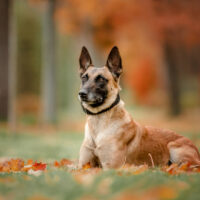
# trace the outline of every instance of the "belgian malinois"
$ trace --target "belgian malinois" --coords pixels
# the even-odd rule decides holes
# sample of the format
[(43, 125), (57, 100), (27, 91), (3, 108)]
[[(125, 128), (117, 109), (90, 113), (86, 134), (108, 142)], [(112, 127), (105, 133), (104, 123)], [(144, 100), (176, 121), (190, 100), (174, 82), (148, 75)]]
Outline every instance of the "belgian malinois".
[(166, 165), (170, 163), (175, 163), (180, 164), (186, 162), (196, 165), (200, 165), (200, 155), (196, 146), (188, 139), (169, 130), (159, 129), (147, 126), (142, 126), (133, 120), (129, 113), (124, 109), (124, 102), (120, 99), (119, 92), (120, 91), (119, 80), (122, 73), (122, 63), (119, 51), (117, 47), (113, 47), (109, 55), (105, 66), (101, 67), (95, 67), (92, 63), (91, 58), (87, 49), (83, 46), (79, 61), (80, 63), (80, 76), (82, 82), (79, 97), (83, 110), (87, 115), (87, 121), (85, 127), (85, 137), (80, 150), (79, 165), (80, 169), (85, 164), (90, 163), (92, 167), (114, 168), (118, 168), (126, 164), (132, 164), (139, 165), (143, 164), (159, 166)]

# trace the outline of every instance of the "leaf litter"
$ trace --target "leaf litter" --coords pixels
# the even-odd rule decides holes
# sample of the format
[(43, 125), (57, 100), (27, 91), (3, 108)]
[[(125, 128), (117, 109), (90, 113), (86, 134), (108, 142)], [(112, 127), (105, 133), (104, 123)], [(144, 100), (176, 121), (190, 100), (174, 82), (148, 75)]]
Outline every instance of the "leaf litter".
[[(28, 177), (35, 176), (39, 176), (49, 171), (58, 170), (63, 170), (72, 174), (72, 176), (77, 183), (83, 185), (83, 187), (88, 187), (92, 186), (97, 175), (101, 174), (104, 170), (100, 168), (92, 168), (90, 163), (85, 164), (81, 169), (78, 168), (76, 162), (65, 158), (59, 161), (56, 160), (52, 163), (47, 163), (36, 161), (30, 159), (26, 161), (22, 159), (18, 158), (16, 159), (9, 159), (0, 161), (0, 174), (23, 173), (25, 180), (32, 180)], [(113, 171), (118, 176), (136, 176), (144, 173), (148, 171), (160, 171), (170, 176), (177, 176), (181, 174), (191, 174), (200, 173), (200, 166), (194, 166), (189, 163), (184, 163), (180, 165), (174, 164), (169, 165), (171, 166), (166, 166), (158, 168), (153, 167), (149, 167), (146, 164), (138, 166), (125, 164), (124, 166)], [(114, 199), (121, 200), (135, 199), (142, 200), (149, 199), (150, 196), (153, 200), (160, 199), (173, 199), (177, 197), (178, 191), (176, 188), (171, 185), (160, 185), (155, 188), (151, 188), (141, 193), (137, 191), (133, 193), (126, 190), (122, 192)], [(100, 183), (97, 189), (99, 194), (104, 195), (109, 194), (110, 190), (113, 180), (111, 177), (105, 177)], [(0, 182), (5, 183), (13, 182), (15, 181), (12, 176), (11, 177), (1, 178)], [(183, 185), (179, 184), (178, 188), (184, 189)]]
[[(88, 163), (84, 165), (81, 169), (78, 168), (76, 162), (65, 158), (59, 161), (57, 161), (57, 160), (52, 163), (46, 163), (35, 161), (31, 159), (25, 161), (22, 159), (18, 158), (16, 159), (11, 159), (0, 161), (0, 173), (6, 173), (25, 172), (29, 172), (30, 170), (35, 171), (39, 171), (43, 172), (47, 171), (47, 166), (49, 166), (49, 168), (65, 168), (69, 170), (70, 172), (75, 173), (89, 173), (96, 174), (102, 171), (102, 169), (100, 168), (92, 168), (92, 166)], [(195, 173), (200, 173), (200, 166), (198, 165), (192, 165), (189, 163), (184, 163), (180, 165), (173, 163), (174, 164), (163, 166), (165, 167), (157, 168), (164, 172), (171, 175), (177, 175), (183, 173), (188, 173), (186, 174)], [(140, 174), (150, 169), (158, 169), (154, 167), (149, 167), (146, 164), (137, 166), (135, 165), (125, 164), (125, 165), (118, 169), (116, 169), (116, 171), (119, 175), (123, 173), (135, 175)]]

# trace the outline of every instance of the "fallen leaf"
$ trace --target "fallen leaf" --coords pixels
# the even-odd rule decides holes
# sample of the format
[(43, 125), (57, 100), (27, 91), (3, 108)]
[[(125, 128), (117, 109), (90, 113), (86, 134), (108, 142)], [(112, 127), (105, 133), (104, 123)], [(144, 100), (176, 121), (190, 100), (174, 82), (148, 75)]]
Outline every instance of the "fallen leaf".
[(60, 163), (58, 161), (54, 161), (54, 167), (60, 167)]
[(67, 159), (62, 159), (60, 162), (61, 167), (62, 166), (65, 166), (73, 164), (73, 162)]
[(46, 165), (48, 165), (40, 162), (39, 163), (35, 162), (32, 167), (33, 170), (35, 171), (39, 170), (44, 171), (46, 169)]
[(21, 171), (24, 166), (24, 161), (20, 159), (11, 159), (10, 164), (10, 168), (12, 172), (16, 172)]
[(120, 172), (125, 172), (130, 173), (136, 175), (142, 173), (147, 170), (148, 170), (148, 165), (140, 165), (138, 166), (126, 164), (127, 165), (125, 165), (117, 171)]
[(10, 160), (5, 161), (1, 163), (0, 164), (0, 172), (8, 172), (6, 173), (13, 172), (17, 172), (21, 171), (24, 166), (24, 161), (21, 159), (12, 159)]
[(88, 163), (82, 166), (84, 167), (81, 167), (85, 170), (92, 168), (90, 163)]
[(27, 165), (33, 165), (33, 163), (34, 163), (32, 159), (30, 159), (27, 161)]

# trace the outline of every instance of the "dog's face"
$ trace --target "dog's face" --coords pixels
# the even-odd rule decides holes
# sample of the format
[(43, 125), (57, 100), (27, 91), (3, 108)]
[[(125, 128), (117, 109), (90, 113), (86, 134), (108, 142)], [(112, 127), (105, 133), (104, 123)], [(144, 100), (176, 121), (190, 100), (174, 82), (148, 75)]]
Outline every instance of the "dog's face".
[(105, 107), (111, 103), (112, 104), (117, 95), (119, 91), (119, 78), (122, 72), (122, 67), (121, 58), (117, 47), (113, 47), (108, 57), (107, 61), (106, 66), (100, 67), (95, 67), (92, 63), (92, 61), (88, 51), (84, 46), (82, 50), (79, 61), (80, 63), (80, 68), (79, 70), (82, 84), (79, 93), (79, 98), (82, 103), (82, 105), (91, 111), (95, 111)]

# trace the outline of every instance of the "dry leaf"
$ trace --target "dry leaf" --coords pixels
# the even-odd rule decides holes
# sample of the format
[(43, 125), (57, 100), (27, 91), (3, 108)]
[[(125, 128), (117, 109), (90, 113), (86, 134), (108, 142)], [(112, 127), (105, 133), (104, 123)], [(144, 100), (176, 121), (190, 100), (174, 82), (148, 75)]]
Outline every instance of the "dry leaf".
[(44, 171), (46, 169), (46, 165), (48, 165), (40, 162), (39, 163), (35, 162), (32, 167), (33, 170), (35, 171), (39, 170)]
[(54, 161), (54, 167), (60, 167), (60, 163), (58, 161)]
[(61, 167), (62, 166), (65, 166), (73, 164), (73, 162), (67, 159), (62, 159), (60, 162)]
[(82, 166), (84, 167), (81, 167), (85, 170), (92, 168), (90, 163), (88, 163)]

